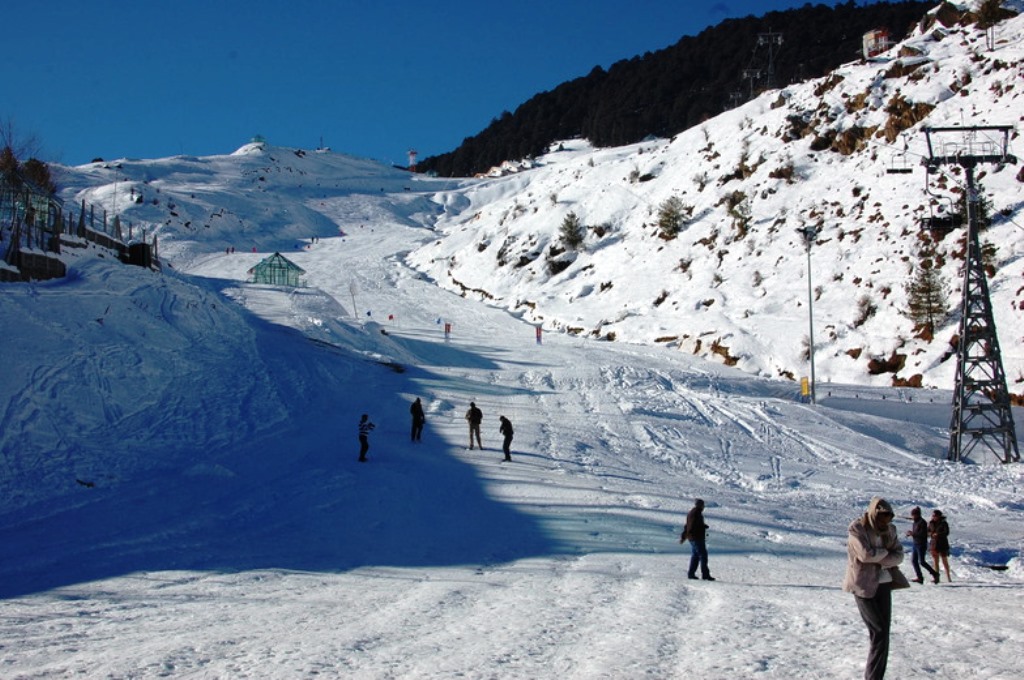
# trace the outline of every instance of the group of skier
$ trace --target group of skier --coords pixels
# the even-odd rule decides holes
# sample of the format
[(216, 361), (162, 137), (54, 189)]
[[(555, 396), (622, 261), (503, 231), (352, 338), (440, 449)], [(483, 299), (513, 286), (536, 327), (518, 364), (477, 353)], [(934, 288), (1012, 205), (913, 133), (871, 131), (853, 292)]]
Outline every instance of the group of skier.
[[(478, 449), (483, 450), (481, 437), (482, 411), (476, 406), (475, 402), (470, 402), (470, 406), (465, 415), (469, 428), (469, 449), (474, 450), (474, 441)], [(426, 418), (421, 399), (417, 397), (410, 407), (411, 423), (411, 442), (417, 442), (421, 441)], [(368, 414), (362, 414), (358, 427), (360, 447), (359, 462), (366, 462), (369, 448), (369, 433), (376, 427), (369, 419)], [(510, 449), (514, 433), (513, 425), (507, 417), (503, 415), (499, 417), (500, 423), (499, 431), (503, 438), (502, 449), (505, 461), (511, 461)]]

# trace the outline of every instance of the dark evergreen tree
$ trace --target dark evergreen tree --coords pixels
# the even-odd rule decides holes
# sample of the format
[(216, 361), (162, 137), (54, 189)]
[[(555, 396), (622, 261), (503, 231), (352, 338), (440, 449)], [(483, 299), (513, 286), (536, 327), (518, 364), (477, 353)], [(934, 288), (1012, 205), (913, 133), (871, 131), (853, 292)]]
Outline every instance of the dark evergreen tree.
[(15, 184), (19, 182), (18, 173), (18, 161), (11, 147), (8, 145), (0, 149), (0, 180), (10, 184)]
[(574, 212), (570, 212), (564, 218), (560, 228), (561, 241), (566, 248), (572, 250), (577, 250), (583, 243), (585, 235), (585, 230), (583, 225), (579, 218)]
[(694, 206), (685, 205), (679, 197), (672, 196), (661, 203), (658, 213), (658, 225), (661, 237), (667, 240), (675, 238), (693, 214)]
[(926, 255), (921, 257), (914, 276), (907, 284), (907, 316), (923, 330), (923, 334), (929, 339), (934, 337), (936, 327), (945, 319), (949, 309), (949, 294), (939, 272), (934, 266), (932, 258)]
[(39, 189), (50, 195), (54, 195), (57, 190), (56, 184), (53, 180), (49, 166), (45, 163), (35, 158), (30, 158), (22, 164), (21, 171), (24, 178)]

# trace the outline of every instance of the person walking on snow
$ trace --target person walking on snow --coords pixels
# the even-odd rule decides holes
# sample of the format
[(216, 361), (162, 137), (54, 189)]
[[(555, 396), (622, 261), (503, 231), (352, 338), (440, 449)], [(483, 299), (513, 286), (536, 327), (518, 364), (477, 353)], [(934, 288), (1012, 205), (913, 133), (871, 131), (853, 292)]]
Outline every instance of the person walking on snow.
[(420, 398), (416, 398), (410, 408), (410, 412), (412, 419), (411, 440), (415, 442), (420, 441), (425, 420), (425, 415)]
[(476, 407), (475, 403), (471, 401), (470, 407), (465, 416), (469, 426), (469, 434), (470, 440), (468, 449), (473, 450), (474, 434), (475, 434), (477, 446), (482, 450), (481, 436), (480, 431), (482, 419), (482, 413), (480, 409)]
[(499, 419), (501, 423), (499, 430), (499, 432), (504, 436), (503, 443), (504, 461), (511, 461), (510, 452), (510, 447), (514, 433), (512, 424), (508, 418), (502, 415)]
[(913, 581), (920, 584), (924, 582), (921, 570), (922, 565), (936, 583), (939, 575), (928, 563), (927, 557), (929, 532), (927, 523), (923, 519), (920, 507), (915, 507), (911, 511), (912, 528), (905, 533), (912, 539), (912, 566), (917, 577)]
[(691, 558), (688, 573), (688, 579), (697, 579), (696, 572), (699, 565), (701, 572), (701, 579), (709, 581), (716, 580), (711, 576), (708, 565), (708, 554), (706, 546), (706, 532), (708, 528), (704, 520), (703, 511), (705, 505), (704, 500), (696, 498), (694, 507), (689, 511), (684, 529), (679, 543), (689, 540), (691, 544)]
[(940, 580), (939, 569), (940, 557), (947, 577), (947, 582), (951, 582), (950, 569), (948, 559), (950, 547), (948, 538), (949, 534), (949, 528), (947, 520), (941, 511), (936, 509), (932, 514), (928, 527), (931, 543), (930, 550), (934, 564), (933, 582), (938, 584)]
[(370, 421), (367, 414), (362, 414), (358, 427), (360, 447), (359, 462), (366, 462), (366, 455), (369, 449), (369, 442), (368, 438), (369, 434), (376, 426)]
[(890, 503), (876, 496), (870, 502), (865, 514), (851, 523), (848, 528), (848, 562), (842, 589), (854, 595), (859, 612), (868, 630), (870, 643), (864, 675), (865, 680), (883, 680), (887, 665), (892, 615), (892, 589), (909, 588), (909, 583), (897, 566), (903, 561), (903, 548), (892, 525), (894, 515)]

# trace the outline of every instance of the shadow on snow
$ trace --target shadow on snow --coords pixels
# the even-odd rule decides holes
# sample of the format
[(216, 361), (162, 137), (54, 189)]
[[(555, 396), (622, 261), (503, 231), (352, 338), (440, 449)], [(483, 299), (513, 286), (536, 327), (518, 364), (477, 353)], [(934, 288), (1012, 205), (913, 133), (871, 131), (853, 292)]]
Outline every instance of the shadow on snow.
[[(141, 572), (180, 570), (231, 572), (266, 569), (336, 572), (367, 566), (421, 567), (494, 563), (561, 552), (558, 542), (532, 517), (489, 497), (476, 471), (450, 454), (455, 447), (428, 426), (421, 443), (409, 442), (409, 394), (417, 394), (419, 381), (434, 379), (430, 373), (416, 369), (411, 376), (353, 356), (337, 348), (307, 342), (298, 334), (253, 318), (262, 366), (290, 412), (283, 426), (259, 429), (240, 427), (236, 440), (220, 447), (201, 441), (184, 443), (182, 451), (147, 451), (144, 442), (127, 445), (147, 432), (122, 432), (126, 455), (151, 455), (154, 462), (139, 472), (58, 493), (0, 515), (0, 543), (5, 545), (0, 570), (0, 597), (9, 598), (75, 584)], [(359, 463), (356, 424), (364, 408), (377, 423), (367, 463)], [(487, 364), (452, 349), (443, 357), (460, 365)]]

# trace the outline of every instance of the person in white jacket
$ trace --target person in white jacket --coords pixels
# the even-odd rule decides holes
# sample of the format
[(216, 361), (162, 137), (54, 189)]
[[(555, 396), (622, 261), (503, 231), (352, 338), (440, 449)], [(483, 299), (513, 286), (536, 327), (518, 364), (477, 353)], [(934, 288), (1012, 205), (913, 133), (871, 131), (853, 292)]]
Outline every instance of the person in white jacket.
[(895, 588), (909, 588), (909, 582), (897, 567), (903, 560), (903, 549), (892, 521), (894, 513), (890, 504), (884, 499), (877, 497), (872, 499), (865, 514), (851, 523), (848, 529), (848, 562), (842, 590), (853, 594), (861, 616), (868, 629), (870, 644), (864, 676), (865, 680), (883, 680), (887, 665), (892, 614), (891, 592)]

